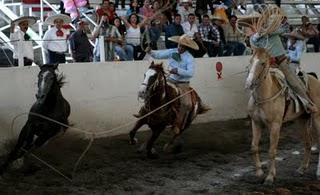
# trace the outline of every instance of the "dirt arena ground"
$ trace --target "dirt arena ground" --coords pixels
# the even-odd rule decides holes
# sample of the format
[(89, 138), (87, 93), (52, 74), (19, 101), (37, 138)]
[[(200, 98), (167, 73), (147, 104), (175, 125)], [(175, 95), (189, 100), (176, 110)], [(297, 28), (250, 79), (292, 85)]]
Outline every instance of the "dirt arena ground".
[[(162, 148), (170, 136), (169, 132), (164, 132), (156, 144), (156, 148), (160, 155), (160, 159), (154, 160), (146, 159), (145, 154), (136, 153), (138, 146), (128, 145), (127, 135), (123, 135), (95, 140), (88, 153), (83, 160), (71, 183), (29, 155), (26, 159), (25, 164), (21, 169), (16, 170), (10, 169), (0, 180), (0, 194), (30, 194), (34, 195), (65, 194), (153, 194), (265, 194), (320, 194), (320, 182), (316, 181), (315, 170), (316, 172), (317, 155), (312, 155), (310, 168), (304, 176), (297, 175), (295, 171), (298, 167), (302, 159), (303, 145), (301, 141), (301, 134), (298, 127), (293, 124), (288, 125), (282, 130), (278, 153), (277, 170), (277, 178), (275, 184), (270, 186), (261, 185), (262, 180), (255, 177), (250, 151), (251, 127), (248, 119), (228, 121), (194, 125), (184, 133), (184, 148), (180, 154), (167, 154), (162, 152)], [(49, 143), (35, 154), (67, 175), (71, 174), (75, 162), (84, 149), (88, 141), (65, 135)], [(268, 137), (265, 133), (262, 142), (262, 160), (267, 161)], [(140, 143), (148, 136), (149, 132), (140, 132), (138, 136)], [(297, 150), (301, 154), (295, 154)]]

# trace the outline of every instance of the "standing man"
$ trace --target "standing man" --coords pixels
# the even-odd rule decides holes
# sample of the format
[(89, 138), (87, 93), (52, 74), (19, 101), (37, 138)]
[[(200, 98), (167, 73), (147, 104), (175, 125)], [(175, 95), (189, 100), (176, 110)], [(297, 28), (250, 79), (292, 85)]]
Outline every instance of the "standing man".
[(87, 32), (89, 32), (88, 24), (84, 19), (80, 19), (77, 23), (77, 30), (73, 33), (71, 35), (69, 39), (72, 53), (72, 56), (75, 62), (91, 62), (93, 57), (93, 48), (91, 44), (88, 39)]
[(302, 54), (304, 51), (305, 45), (304, 41), (304, 37), (296, 31), (292, 31), (291, 33), (286, 33), (282, 35), (288, 37), (287, 48), (288, 53), (288, 57), (290, 64), (289, 66), (292, 71), (293, 72), (295, 73), (297, 69), (300, 70), (301, 70), (300, 63), (302, 55)]
[[(190, 81), (194, 74), (194, 59), (192, 55), (188, 52), (188, 48), (198, 50), (199, 48), (196, 42), (191, 38), (185, 34), (184, 35), (171, 37), (168, 39), (174, 42), (178, 43), (178, 48), (159, 51), (151, 51), (150, 54), (153, 58), (158, 59), (163, 59), (168, 58), (169, 74), (167, 81), (175, 85), (179, 90), (181, 94), (187, 93), (190, 89)], [(192, 104), (191, 93), (183, 96), (179, 99), (179, 105), (177, 109), (177, 115), (176, 120), (174, 126), (174, 132), (178, 134), (180, 133), (180, 129), (184, 129), (186, 119), (192, 109)], [(202, 103), (201, 99), (198, 96), (199, 102), (199, 113), (204, 113), (210, 109)], [(136, 117), (142, 116), (148, 112), (143, 106), (138, 115), (133, 115)]]
[[(18, 61), (19, 57), (23, 60), (24, 67), (25, 66), (31, 66), (34, 60), (34, 54), (32, 42), (30, 39), (30, 37), (27, 33), (28, 27), (36, 23), (37, 19), (35, 17), (27, 16), (23, 16), (11, 22), (10, 35), (10, 41), (14, 48), (13, 55), (13, 61), (14, 66), (18, 66)], [(17, 30), (15, 31), (14, 31), (16, 26), (18, 26)]]
[(50, 64), (61, 63), (65, 63), (66, 61), (65, 54), (68, 50), (67, 39), (68, 32), (63, 27), (64, 24), (67, 24), (71, 22), (71, 20), (69, 16), (62, 14), (59, 14), (48, 17), (45, 21), (45, 23), (49, 25), (55, 25), (51, 29), (47, 30), (44, 36), (43, 41), (43, 47), (45, 50), (48, 56), (48, 63)]

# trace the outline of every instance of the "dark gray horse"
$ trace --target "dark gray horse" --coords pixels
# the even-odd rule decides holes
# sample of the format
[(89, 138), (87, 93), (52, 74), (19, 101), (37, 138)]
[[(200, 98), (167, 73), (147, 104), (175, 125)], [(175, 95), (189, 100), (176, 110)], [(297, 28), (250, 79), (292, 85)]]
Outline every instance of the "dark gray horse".
[(38, 75), (38, 90), (36, 96), (37, 100), (32, 106), (29, 113), (27, 122), (23, 127), (21, 131), (17, 142), (14, 148), (10, 153), (0, 168), (0, 175), (4, 173), (8, 166), (14, 161), (24, 156), (25, 153), (37, 148), (41, 146), (45, 143), (51, 138), (56, 135), (60, 132), (66, 130), (66, 127), (41, 117), (42, 116), (49, 118), (64, 124), (68, 124), (68, 118), (70, 114), (70, 106), (69, 104), (62, 95), (60, 88), (62, 87), (64, 83), (63, 81), (64, 77), (61, 75), (57, 75), (55, 71), (59, 65), (43, 65), (39, 67), (41, 69)]

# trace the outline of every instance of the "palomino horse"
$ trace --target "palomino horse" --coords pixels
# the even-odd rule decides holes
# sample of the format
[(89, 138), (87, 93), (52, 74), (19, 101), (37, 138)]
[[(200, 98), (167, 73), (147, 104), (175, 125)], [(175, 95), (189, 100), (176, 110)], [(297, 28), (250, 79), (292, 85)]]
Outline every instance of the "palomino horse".
[(52, 119), (61, 123), (68, 124), (68, 117), (70, 114), (70, 106), (68, 102), (63, 97), (60, 89), (64, 83), (63, 81), (64, 77), (62, 75), (58, 76), (55, 72), (58, 65), (43, 65), (39, 67), (41, 68), (40, 72), (38, 75), (38, 90), (36, 96), (37, 100), (32, 106), (29, 113), (27, 121), (20, 132), (18, 140), (13, 150), (9, 154), (7, 158), (1, 166), (0, 169), (0, 175), (3, 174), (7, 167), (14, 161), (22, 157), (28, 152), (41, 146), (47, 142), (51, 138), (56, 135), (60, 132), (64, 132), (66, 129), (66, 127), (49, 120), (45, 119), (46, 118)]
[[(147, 112), (151, 111), (158, 108), (177, 97), (179, 94), (178, 90), (174, 85), (167, 82), (164, 70), (162, 64), (155, 64), (152, 62), (149, 68), (145, 74), (145, 77), (139, 91), (139, 97), (145, 100), (145, 108)], [(153, 149), (153, 145), (157, 138), (167, 125), (174, 125), (175, 120), (177, 116), (176, 105), (180, 102), (175, 100), (175, 102), (164, 107), (152, 114), (146, 117), (139, 119), (131, 131), (129, 135), (131, 145), (136, 143), (135, 135), (138, 129), (146, 123), (151, 129), (152, 133), (146, 145), (147, 155), (148, 158), (157, 158), (158, 156)], [(180, 129), (179, 133), (175, 133), (173, 137), (170, 142), (166, 144), (165, 149), (169, 149), (169, 147), (173, 149), (178, 149), (178, 145), (173, 145), (178, 141), (177, 139), (185, 129), (189, 127), (191, 123), (198, 113), (200, 115), (199, 106), (199, 99), (195, 91), (190, 92), (192, 93), (186, 95), (192, 95), (193, 103), (191, 111), (186, 118), (186, 122), (183, 129)]]
[[(311, 151), (311, 139), (310, 132), (311, 127), (316, 129), (320, 134), (320, 113), (307, 114), (302, 106), (299, 112), (295, 112), (293, 100), (287, 101), (284, 89), (270, 72), (270, 57), (265, 49), (256, 49), (250, 63), (252, 66), (246, 81), (246, 88), (251, 89), (251, 96), (248, 105), (249, 114), (252, 121), (252, 143), (251, 147), (256, 168), (256, 176), (262, 177), (264, 173), (262, 167), (259, 155), (259, 143), (261, 136), (261, 132), (263, 128), (267, 128), (270, 132), (270, 137), (269, 158), (270, 158), (268, 175), (265, 179), (265, 183), (268, 184), (273, 183), (276, 175), (275, 158), (277, 153), (277, 149), (280, 133), (281, 126), (285, 122), (299, 119), (305, 126), (304, 132), (305, 150), (303, 161), (298, 171), (301, 175), (309, 166)], [(316, 105), (320, 108), (320, 83), (314, 76), (308, 75), (308, 89), (310, 97)], [(320, 180), (320, 165), (318, 161), (317, 171), (316, 175)]]

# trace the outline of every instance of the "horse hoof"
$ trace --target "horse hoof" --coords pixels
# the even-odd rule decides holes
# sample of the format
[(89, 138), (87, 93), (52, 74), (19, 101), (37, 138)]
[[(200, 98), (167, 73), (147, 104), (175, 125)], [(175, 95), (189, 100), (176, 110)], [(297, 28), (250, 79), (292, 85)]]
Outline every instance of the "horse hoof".
[(129, 142), (130, 145), (134, 145), (138, 143), (138, 139), (136, 138), (132, 138), (134, 139), (130, 139)]
[(273, 184), (274, 180), (272, 177), (267, 177), (264, 182), (263, 184), (267, 186), (269, 186)]
[(164, 145), (163, 150), (164, 152), (168, 152), (169, 148), (169, 144), (168, 143)]
[(147, 156), (147, 158), (152, 159), (158, 159), (159, 157), (160, 156), (156, 153), (148, 153)]
[(178, 154), (182, 152), (182, 145), (177, 145), (172, 148), (172, 153), (174, 154)]
[(256, 176), (259, 178), (263, 177), (264, 173), (262, 169), (256, 171)]
[(305, 172), (306, 169), (304, 168), (298, 168), (296, 171), (296, 172), (298, 175), (299, 176), (303, 176)]

